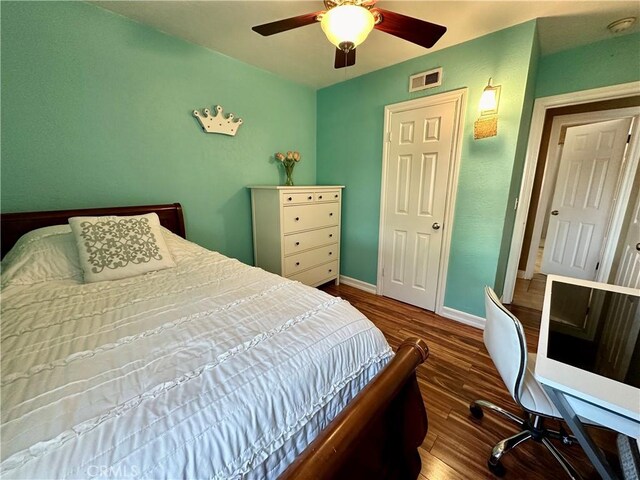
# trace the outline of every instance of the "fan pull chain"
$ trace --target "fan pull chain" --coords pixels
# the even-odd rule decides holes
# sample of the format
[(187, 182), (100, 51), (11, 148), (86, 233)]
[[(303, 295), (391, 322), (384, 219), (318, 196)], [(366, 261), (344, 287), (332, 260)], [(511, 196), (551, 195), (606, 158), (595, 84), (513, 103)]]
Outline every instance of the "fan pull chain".
[(349, 67), (347, 66), (348, 64), (348, 53), (345, 49), (345, 51), (343, 51), (344, 55), (344, 63), (345, 67), (343, 68), (344, 72), (344, 80), (346, 83), (347, 77), (347, 71)]

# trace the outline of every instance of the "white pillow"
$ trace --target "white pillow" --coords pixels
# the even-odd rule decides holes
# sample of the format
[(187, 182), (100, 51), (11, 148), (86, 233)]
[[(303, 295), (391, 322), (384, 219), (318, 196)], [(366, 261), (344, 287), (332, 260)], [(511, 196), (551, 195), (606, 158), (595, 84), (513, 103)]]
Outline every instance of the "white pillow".
[(62, 280), (71, 279), (82, 282), (82, 275), (75, 241), (69, 225), (57, 225), (37, 229), (27, 233), (21, 237), (7, 254), (2, 261), (1, 283), (3, 287), (10, 284), (27, 285), (52, 280)]
[(157, 214), (150, 213), (145, 215), (133, 216), (73, 217), (69, 220), (76, 244), (85, 282), (92, 282), (121, 279), (171, 267), (175, 267), (175, 263), (165, 243)]
[(180, 265), (182, 261), (193, 258), (194, 256), (211, 253), (211, 251), (184, 238), (174, 233), (162, 226), (161, 228), (165, 242), (177, 266)]

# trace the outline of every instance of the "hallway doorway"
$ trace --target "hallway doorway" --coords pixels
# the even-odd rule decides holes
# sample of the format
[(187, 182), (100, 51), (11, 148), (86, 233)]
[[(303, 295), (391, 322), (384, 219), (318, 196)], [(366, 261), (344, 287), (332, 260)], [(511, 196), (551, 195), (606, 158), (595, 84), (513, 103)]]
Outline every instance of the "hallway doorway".
[[(503, 302), (540, 310), (546, 281), (544, 261), (541, 266), (541, 254), (552, 245), (559, 253), (558, 257), (565, 255), (578, 265), (583, 258), (586, 262), (585, 248), (576, 247), (580, 243), (579, 235), (585, 236), (585, 229), (604, 228), (605, 233), (600, 238), (600, 244), (592, 248), (590, 263), (585, 270), (595, 270), (589, 273), (598, 281), (607, 281), (615, 269), (616, 253), (633, 181), (637, 167), (639, 146), (638, 135), (640, 96), (628, 94), (632, 89), (626, 85), (622, 86), (537, 99), (532, 123), (529, 148), (520, 196), (503, 295)], [(624, 160), (618, 172), (611, 176), (615, 185), (608, 194), (610, 202), (597, 226), (589, 215), (579, 222), (594, 225), (579, 225), (570, 238), (568, 226), (564, 232), (559, 231), (558, 224), (563, 209), (557, 207), (554, 195), (560, 162), (567, 132), (573, 128), (624, 117), (633, 119), (629, 134), (624, 132)], [(592, 173), (598, 160), (583, 166)], [(590, 189), (588, 180), (582, 182), (583, 188)], [(550, 218), (556, 221), (549, 230)], [(556, 248), (563, 242), (567, 244), (560, 249)], [(574, 172), (570, 178), (579, 176)]]

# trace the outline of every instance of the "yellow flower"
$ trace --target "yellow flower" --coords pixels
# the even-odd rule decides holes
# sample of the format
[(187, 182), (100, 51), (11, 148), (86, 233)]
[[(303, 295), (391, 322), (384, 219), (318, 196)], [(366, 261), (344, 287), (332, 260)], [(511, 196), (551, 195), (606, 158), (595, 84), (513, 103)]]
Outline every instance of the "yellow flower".
[(284, 161), (285, 157), (282, 153), (279, 152), (275, 154), (276, 161), (277, 160), (281, 162)]

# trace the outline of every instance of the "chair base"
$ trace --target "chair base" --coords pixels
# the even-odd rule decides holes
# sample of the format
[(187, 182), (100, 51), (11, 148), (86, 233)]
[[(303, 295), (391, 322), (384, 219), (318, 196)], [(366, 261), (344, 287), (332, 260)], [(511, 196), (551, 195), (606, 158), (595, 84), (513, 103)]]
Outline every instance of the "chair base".
[(542, 443), (550, 452), (571, 479), (578, 480), (582, 478), (574, 468), (549, 440), (554, 439), (559, 440), (567, 446), (577, 442), (577, 439), (562, 429), (558, 431), (545, 428), (544, 423), (545, 417), (533, 414), (527, 414), (527, 418), (521, 418), (488, 401), (482, 400), (476, 400), (470, 404), (470, 412), (477, 420), (484, 416), (483, 408), (488, 409), (505, 417), (520, 427), (520, 432), (499, 442), (493, 447), (488, 463), (489, 470), (495, 475), (500, 477), (507, 473), (501, 461), (502, 457), (517, 446), (529, 440), (533, 440)]

